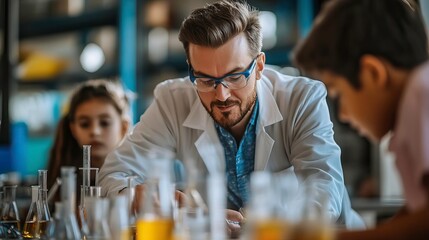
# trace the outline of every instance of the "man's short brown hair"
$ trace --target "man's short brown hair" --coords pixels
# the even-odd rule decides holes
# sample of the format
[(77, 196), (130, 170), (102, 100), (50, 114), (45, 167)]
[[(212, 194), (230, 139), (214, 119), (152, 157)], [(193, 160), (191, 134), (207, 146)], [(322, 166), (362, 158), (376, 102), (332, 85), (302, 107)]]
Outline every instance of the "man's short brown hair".
[(259, 12), (246, 3), (237, 1), (227, 0), (223, 0), (207, 5), (203, 8), (195, 9), (182, 23), (178, 39), (182, 42), (189, 59), (189, 43), (197, 45), (216, 48), (221, 46), (234, 37), (242, 33), (244, 33), (248, 42), (251, 57), (256, 57), (261, 50), (262, 46), (261, 26), (259, 20)]

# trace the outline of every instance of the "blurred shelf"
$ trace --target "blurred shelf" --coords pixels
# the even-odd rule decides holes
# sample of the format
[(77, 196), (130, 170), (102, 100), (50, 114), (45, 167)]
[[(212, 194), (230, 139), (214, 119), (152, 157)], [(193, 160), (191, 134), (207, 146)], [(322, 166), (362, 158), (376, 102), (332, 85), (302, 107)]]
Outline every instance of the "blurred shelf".
[(29, 80), (18, 80), (17, 82), (19, 88), (30, 88), (40, 87), (48, 89), (57, 89), (63, 86), (74, 85), (90, 79), (117, 77), (119, 73), (117, 67), (112, 67), (108, 68), (105, 68), (93, 73), (80, 72), (76, 73), (67, 73), (51, 78), (47, 79)]
[(19, 38), (22, 39), (33, 37), (48, 35), (93, 28), (98, 27), (112, 25), (112, 26), (117, 25), (119, 15), (118, 6), (114, 6), (116, 7), (112, 7), (89, 11), (76, 16), (64, 16), (52, 17), (23, 22), (19, 24)]
[(265, 50), (263, 50), (266, 56), (266, 64), (276, 65), (282, 67), (291, 65), (290, 58), (290, 54), (292, 50), (293, 46), (283, 46), (279, 47), (275, 47), (271, 49)]

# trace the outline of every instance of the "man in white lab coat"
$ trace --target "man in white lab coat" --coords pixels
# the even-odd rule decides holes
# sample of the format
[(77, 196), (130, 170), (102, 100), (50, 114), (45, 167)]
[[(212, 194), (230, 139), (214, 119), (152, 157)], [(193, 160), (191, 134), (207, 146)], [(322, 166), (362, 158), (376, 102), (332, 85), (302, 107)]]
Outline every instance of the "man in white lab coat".
[[(175, 158), (185, 162), (193, 160), (201, 172), (224, 170), (227, 177), (229, 214), (236, 220), (238, 214), (237, 210), (248, 203), (248, 189), (249, 177), (252, 172), (264, 170), (276, 173), (286, 173), (302, 178), (304, 182), (312, 182), (318, 191), (326, 193), (328, 197), (328, 209), (331, 219), (350, 227), (363, 227), (360, 218), (351, 210), (349, 199), (344, 185), (340, 156), (340, 150), (333, 138), (333, 131), (325, 98), (326, 90), (322, 83), (299, 77), (286, 76), (269, 69), (264, 69), (265, 56), (261, 49), (262, 44), (258, 12), (250, 8), (247, 4), (230, 1), (221, 1), (196, 10), (183, 22), (179, 37), (187, 53), (190, 77), (168, 80), (158, 85), (154, 92), (154, 100), (123, 144), (108, 156), (100, 173), (100, 182), (104, 195), (116, 195), (127, 187), (126, 176), (138, 175), (137, 182), (143, 184), (149, 171), (150, 153), (155, 150), (173, 153)], [(297, 182), (285, 182), (287, 186)]]

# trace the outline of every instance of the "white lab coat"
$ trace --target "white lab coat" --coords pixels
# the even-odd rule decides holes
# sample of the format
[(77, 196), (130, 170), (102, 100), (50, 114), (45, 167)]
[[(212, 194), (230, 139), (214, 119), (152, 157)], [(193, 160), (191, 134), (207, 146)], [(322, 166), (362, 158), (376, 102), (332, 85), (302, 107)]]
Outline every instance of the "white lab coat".
[[(351, 227), (363, 227), (362, 221), (351, 209), (348, 195), (345, 189), (340, 158), (340, 150), (333, 138), (333, 127), (325, 99), (326, 89), (322, 83), (302, 77), (294, 77), (283, 75), (273, 70), (265, 69), (262, 78), (257, 81), (257, 95), (259, 102), (259, 115), (256, 128), (255, 171), (264, 170), (276, 173), (283, 173), (300, 176), (304, 181), (313, 181), (319, 190), (328, 194), (328, 208), (332, 218)], [(154, 89), (154, 100), (121, 146), (109, 154), (100, 172), (100, 183), (104, 195), (115, 195), (127, 186), (126, 176), (134, 175), (139, 176), (137, 182), (142, 183), (149, 172), (148, 165), (151, 160), (148, 154), (156, 149), (162, 152), (169, 152), (185, 163), (193, 160), (201, 171), (225, 171), (225, 158), (223, 149), (214, 126), (214, 121), (203, 106), (191, 81), (187, 78), (165, 80)]]

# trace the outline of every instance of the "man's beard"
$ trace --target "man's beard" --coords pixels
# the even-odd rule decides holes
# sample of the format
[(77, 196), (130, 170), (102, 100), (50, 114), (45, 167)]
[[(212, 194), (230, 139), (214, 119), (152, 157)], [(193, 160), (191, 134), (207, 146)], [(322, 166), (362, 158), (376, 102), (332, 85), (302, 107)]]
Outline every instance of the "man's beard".
[[(227, 100), (223, 102), (221, 101), (217, 101), (211, 102), (210, 107), (208, 110), (206, 106), (204, 106), (213, 119), (221, 126), (226, 129), (230, 129), (243, 120), (243, 119), (252, 108), (253, 107), (256, 100), (256, 91), (254, 91), (253, 94), (246, 99), (247, 104), (242, 108), (241, 103), (240, 101), (236, 101), (227, 99)], [(234, 113), (230, 111), (226, 112), (221, 112), (219, 113), (223, 116), (221, 118), (216, 116), (214, 112), (215, 107), (218, 106), (224, 107), (225, 106), (232, 106), (234, 105), (238, 105), (239, 107), (239, 115), (234, 119), (229, 119), (230, 115)]]

